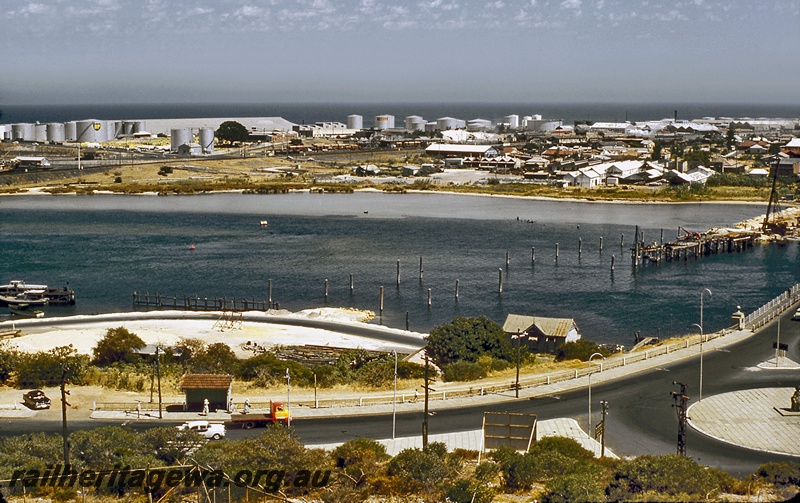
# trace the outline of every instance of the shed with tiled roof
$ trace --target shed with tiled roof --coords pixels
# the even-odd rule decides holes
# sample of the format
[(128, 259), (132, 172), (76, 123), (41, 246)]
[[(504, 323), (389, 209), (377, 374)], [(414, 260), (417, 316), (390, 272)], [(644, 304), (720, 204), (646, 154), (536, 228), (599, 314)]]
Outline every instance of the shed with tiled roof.
[(181, 389), (185, 394), (185, 409), (189, 411), (202, 410), (206, 398), (209, 402), (209, 409), (212, 411), (218, 409), (227, 410), (228, 405), (231, 398), (233, 377), (232, 375), (219, 374), (186, 374), (182, 376), (180, 385)]

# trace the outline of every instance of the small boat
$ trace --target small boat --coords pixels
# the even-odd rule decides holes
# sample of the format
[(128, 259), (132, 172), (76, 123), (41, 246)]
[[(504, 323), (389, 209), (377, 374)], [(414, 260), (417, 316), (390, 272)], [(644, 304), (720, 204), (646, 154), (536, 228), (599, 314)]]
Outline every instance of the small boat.
[(196, 248), (194, 244), (191, 244), (189, 248), (190, 251), (194, 251)]
[[(19, 280), (14, 280), (8, 284), (0, 285), (0, 296), (5, 297), (14, 297), (29, 292), (33, 292), (37, 295), (48, 298), (48, 304), (70, 305), (74, 305), (76, 302), (75, 292), (67, 286), (62, 288), (49, 286), (40, 284), (29, 284)], [(2, 305), (3, 301), (0, 301), (0, 305)]]
[(260, 222), (260, 226), (268, 226), (268, 221), (266, 220), (261, 220)]
[(44, 312), (40, 310), (32, 309), (28, 309), (28, 304), (9, 304), (9, 309), (12, 314), (17, 316), (33, 318), (41, 318), (44, 316)]
[(45, 290), (29, 290), (13, 296), (4, 295), (0, 295), (0, 305), (16, 305), (21, 304), (42, 306), (48, 304), (49, 300), (45, 295)]

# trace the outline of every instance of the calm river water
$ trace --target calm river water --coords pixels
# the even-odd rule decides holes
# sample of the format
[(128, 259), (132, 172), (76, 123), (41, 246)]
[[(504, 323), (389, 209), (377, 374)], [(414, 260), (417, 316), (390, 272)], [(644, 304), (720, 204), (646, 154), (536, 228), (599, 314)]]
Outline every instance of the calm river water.
[[(15, 279), (54, 285), (69, 284), (79, 296), (76, 307), (48, 307), (48, 316), (131, 311), (132, 292), (266, 299), (268, 279), (273, 281), (273, 298), (283, 308), (295, 310), (325, 305), (324, 280), (329, 279), (328, 306), (378, 310), (380, 285), (385, 287), (384, 314), (373, 322), (404, 329), (407, 312), (410, 330), (427, 331), (458, 316), (485, 315), (501, 324), (508, 313), (575, 318), (583, 337), (600, 342), (631, 345), (635, 331), (660, 337), (689, 332), (699, 320), (700, 293), (706, 287), (704, 322), (706, 333), (730, 325), (730, 315), (739, 304), (748, 313), (800, 280), (797, 245), (759, 245), (747, 251), (633, 269), (629, 254), (636, 224), (643, 228), (645, 241), (673, 240), (680, 226), (699, 231), (735, 223), (764, 213), (764, 206), (737, 204), (622, 204), (527, 200), (514, 198), (424, 194), (366, 193), (340, 195), (300, 193), (277, 195), (218, 194), (191, 196), (17, 196), (0, 198), (0, 283)], [(401, 262), (401, 286), (396, 285), (397, 259)], [(423, 256), (424, 276), (419, 280), (419, 256)], [(503, 271), (503, 294), (498, 293), (499, 272)], [(355, 293), (349, 290), (349, 274), (354, 275)], [(455, 299), (455, 281), (460, 281), (459, 298)], [(610, 271), (611, 255), (615, 255), (616, 270)], [(428, 308), (428, 288), (433, 298)]]

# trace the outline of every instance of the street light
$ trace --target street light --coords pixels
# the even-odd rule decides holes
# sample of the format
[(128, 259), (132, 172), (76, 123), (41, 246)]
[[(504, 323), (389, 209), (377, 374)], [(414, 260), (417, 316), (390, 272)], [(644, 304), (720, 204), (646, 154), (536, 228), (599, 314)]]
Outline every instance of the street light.
[[(600, 356), (604, 360), (606, 359), (601, 353), (597, 352), (591, 355), (588, 360), (589, 371), (588, 378), (589, 378), (588, 385), (588, 429), (587, 434), (591, 436), (592, 434), (592, 412), (591, 389), (591, 375), (592, 377), (591, 367), (592, 359), (596, 356)], [(602, 369), (602, 362), (601, 364), (601, 371)]]
[(693, 324), (692, 327), (698, 327), (700, 331), (701, 338), (700, 339), (700, 374), (699, 391), (699, 395), (698, 402), (702, 400), (703, 375), (703, 337), (704, 339), (703, 331), (703, 327), (698, 324)]
[(396, 429), (396, 406), (397, 384), (397, 378), (398, 358), (396, 350), (392, 350), (395, 359), (394, 370), (394, 386), (393, 405), (392, 428), (392, 438), (395, 439)]
[(700, 322), (701, 332), (704, 325), (703, 322), (704, 300), (704, 293), (708, 291), (710, 298), (712, 295), (712, 293), (710, 289), (706, 288), (701, 291), (700, 302)]

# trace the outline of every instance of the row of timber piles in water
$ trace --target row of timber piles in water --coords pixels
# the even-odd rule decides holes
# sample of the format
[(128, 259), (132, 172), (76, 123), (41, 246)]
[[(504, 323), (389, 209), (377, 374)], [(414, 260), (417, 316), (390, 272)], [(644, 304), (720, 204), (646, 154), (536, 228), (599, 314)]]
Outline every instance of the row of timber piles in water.
[(675, 241), (663, 243), (663, 229), (661, 243), (653, 241), (647, 245), (642, 238), (637, 226), (636, 236), (639, 237), (631, 250), (634, 267), (649, 262), (658, 264), (663, 261), (686, 260), (690, 258), (697, 259), (703, 256), (722, 253), (740, 252), (753, 246), (754, 242), (762, 235), (761, 231), (741, 231), (718, 234), (717, 233), (709, 234), (687, 233), (687, 235), (678, 237)]
[(204, 311), (249, 311), (253, 310), (264, 311), (271, 309), (279, 309), (279, 304), (263, 300), (252, 300), (232, 298), (213, 298), (193, 296), (164, 296), (166, 295), (133, 292), (133, 305), (139, 307), (149, 307)]

